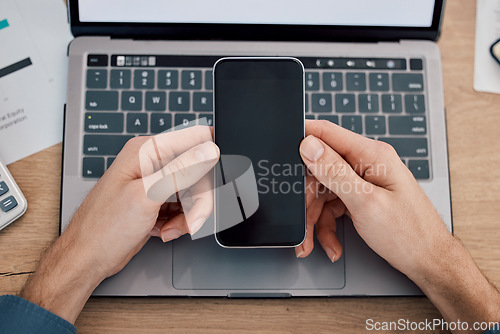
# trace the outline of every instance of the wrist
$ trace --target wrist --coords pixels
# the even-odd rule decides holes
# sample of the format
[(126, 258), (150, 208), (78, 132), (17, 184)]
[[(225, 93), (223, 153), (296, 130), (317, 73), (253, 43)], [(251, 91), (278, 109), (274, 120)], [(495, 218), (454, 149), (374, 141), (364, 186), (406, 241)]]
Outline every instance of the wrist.
[(103, 278), (99, 273), (93, 270), (91, 261), (82, 256), (77, 250), (74, 244), (66, 242), (65, 238), (62, 236), (48, 249), (42, 257), (37, 269), (21, 292), (20, 296), (42, 307), (68, 321), (74, 323), (94, 289), (99, 285)]
[(450, 235), (434, 241), (437, 243), (429, 250), (429, 254), (421, 258), (415, 271), (408, 276), (417, 284), (439, 310), (447, 321), (454, 321), (459, 320), (471, 323), (477, 321), (496, 322), (500, 321), (500, 291), (490, 283), (477, 266), (467, 250), (457, 239)]

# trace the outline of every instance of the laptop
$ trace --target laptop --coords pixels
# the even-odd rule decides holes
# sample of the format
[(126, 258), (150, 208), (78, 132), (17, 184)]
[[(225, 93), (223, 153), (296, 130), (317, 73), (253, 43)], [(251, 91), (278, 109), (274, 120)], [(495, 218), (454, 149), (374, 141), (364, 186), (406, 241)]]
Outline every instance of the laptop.
[[(113, 0), (68, 0), (68, 11), (74, 39), (68, 48), (69, 74), (64, 137), (61, 213), (61, 232), (65, 229), (74, 213), (92, 187), (110, 165), (126, 141), (134, 136), (154, 134), (204, 118), (211, 122), (213, 109), (213, 65), (218, 59), (228, 56), (292, 56), (301, 60), (306, 70), (306, 118), (328, 120), (365, 136), (391, 143), (426, 192), (451, 232), (452, 226), (445, 113), (439, 49), (435, 43), (439, 36), (444, 0), (316, 0), (305, 2), (269, 0), (237, 1), (227, 0), (209, 1), (131, 0), (118, 3)], [(423, 294), (412, 282), (369, 249), (356, 232), (350, 220), (344, 217), (339, 219), (337, 233), (344, 250), (342, 257), (332, 265), (317, 242), (313, 253), (305, 259), (297, 259), (293, 249), (226, 249), (219, 246), (213, 235), (192, 241), (189, 235), (166, 244), (154, 237), (121, 272), (103, 282), (93, 294), (107, 296), (214, 296), (237, 297), (346, 296), (398, 296)]]

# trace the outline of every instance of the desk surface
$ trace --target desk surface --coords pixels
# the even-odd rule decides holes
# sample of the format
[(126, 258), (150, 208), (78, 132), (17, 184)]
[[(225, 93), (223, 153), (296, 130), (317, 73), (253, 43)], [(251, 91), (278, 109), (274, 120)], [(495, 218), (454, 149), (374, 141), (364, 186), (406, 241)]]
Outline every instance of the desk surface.
[[(323, 332), (358, 333), (364, 331), (366, 318), (371, 318), (380, 321), (396, 321), (401, 318), (413, 321), (440, 318), (440, 314), (426, 297), (412, 298), (331, 298), (268, 300), (185, 299), (173, 298), (92, 298), (83, 311), (76, 324), (80, 333), (177, 332), (201, 333), (268, 332)], [(497, 169), (500, 164), (500, 95), (478, 93), (473, 90), (473, 72), (475, 21), (475, 1), (467, 0), (447, 1), (443, 33), (439, 43), (442, 52), (446, 107), (447, 111), (452, 200), (455, 234), (463, 241), (480, 267), (492, 281), (500, 282), (500, 231), (498, 227), (500, 212), (500, 180)], [(29, 209), (24, 217), (0, 233), (0, 294), (17, 293), (33, 270), (41, 252), (58, 236), (61, 156), (62, 145), (59, 144), (8, 166), (29, 202)]]

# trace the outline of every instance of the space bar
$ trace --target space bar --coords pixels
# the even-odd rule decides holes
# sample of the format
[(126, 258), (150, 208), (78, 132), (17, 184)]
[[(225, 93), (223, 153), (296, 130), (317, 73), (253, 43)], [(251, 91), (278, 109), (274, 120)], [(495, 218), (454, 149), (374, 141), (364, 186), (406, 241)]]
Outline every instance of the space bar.
[(125, 144), (129, 140), (135, 136), (117, 135), (84, 135), (84, 144), (83, 153), (87, 155), (117, 155), (121, 150)]

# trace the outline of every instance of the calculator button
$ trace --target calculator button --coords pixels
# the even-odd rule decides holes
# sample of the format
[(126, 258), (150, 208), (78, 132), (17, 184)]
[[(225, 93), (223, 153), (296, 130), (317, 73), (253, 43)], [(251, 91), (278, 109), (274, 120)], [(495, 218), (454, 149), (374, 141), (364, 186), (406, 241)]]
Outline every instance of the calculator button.
[(18, 204), (16, 200), (13, 196), (10, 196), (4, 199), (5, 200), (0, 201), (0, 208), (3, 212), (7, 212), (11, 210), (17, 206)]
[(3, 182), (0, 182), (0, 196), (1, 196), (8, 192), (9, 190), (9, 189), (5, 182), (1, 181)]

